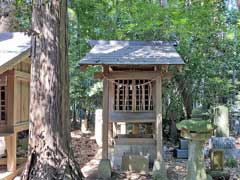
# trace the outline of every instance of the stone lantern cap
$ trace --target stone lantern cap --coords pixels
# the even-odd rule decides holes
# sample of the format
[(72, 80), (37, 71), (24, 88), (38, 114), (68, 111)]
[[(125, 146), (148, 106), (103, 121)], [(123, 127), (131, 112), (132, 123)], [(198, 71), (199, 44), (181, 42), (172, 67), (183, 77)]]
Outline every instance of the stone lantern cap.
[(200, 120), (190, 119), (188, 120), (184, 120), (176, 124), (177, 128), (177, 129), (181, 131), (181, 136), (187, 139), (202, 141), (204, 141), (208, 139), (212, 136), (213, 129), (214, 129), (210, 121), (208, 120)]

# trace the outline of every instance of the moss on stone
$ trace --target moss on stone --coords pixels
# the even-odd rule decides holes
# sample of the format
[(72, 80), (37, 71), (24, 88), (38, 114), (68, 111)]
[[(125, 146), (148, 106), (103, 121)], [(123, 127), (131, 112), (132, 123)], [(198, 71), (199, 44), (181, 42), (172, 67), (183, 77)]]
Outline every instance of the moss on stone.
[(213, 128), (210, 121), (208, 120), (197, 120), (192, 119), (188, 120), (184, 120), (176, 124), (178, 130), (187, 130), (197, 132), (207, 132), (212, 130)]

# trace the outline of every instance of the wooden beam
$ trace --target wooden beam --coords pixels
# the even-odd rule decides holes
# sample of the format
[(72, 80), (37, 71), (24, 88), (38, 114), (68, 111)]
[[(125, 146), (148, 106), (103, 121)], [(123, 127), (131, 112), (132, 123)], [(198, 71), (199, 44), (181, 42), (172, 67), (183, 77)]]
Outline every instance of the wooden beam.
[(89, 65), (80, 65), (80, 71), (85, 72), (88, 66)]
[(104, 77), (104, 76), (103, 72), (97, 72), (95, 73), (94, 74), (94, 79), (103, 79)]
[(167, 72), (162, 74), (161, 75), (162, 79), (171, 79), (173, 75), (173, 73), (171, 72)]
[(125, 113), (119, 112), (111, 112), (110, 115), (109, 120), (112, 122), (155, 122), (156, 119), (155, 114), (154, 112), (124, 112)]
[(29, 81), (30, 81), (30, 73), (28, 73), (20, 71), (15, 71), (15, 75), (18, 80)]
[(13, 135), (4, 137), (5, 138), (5, 142), (7, 151), (7, 170), (10, 172), (15, 172), (17, 167), (16, 154), (17, 150), (16, 152), (16, 141), (17, 135), (15, 132)]
[[(161, 75), (161, 73), (159, 72), (140, 71), (136, 72), (123, 71), (121, 72), (109, 72), (109, 74), (105, 74), (105, 76), (107, 75), (107, 78), (110, 79), (114, 80), (115, 78), (115, 80), (120, 79), (152, 79), (157, 77)], [(104, 78), (104, 74), (102, 72), (98, 73), (100, 72), (94, 74), (94, 78), (98, 79), (102, 79)]]
[(180, 71), (180, 74), (183, 70), (183, 65), (177, 65), (177, 69), (179, 73)]
[[(21, 164), (27, 161), (27, 158), (21, 157), (23, 158), (17, 158), (17, 164)], [(0, 161), (0, 166), (6, 165), (7, 163), (7, 158), (1, 158)]]
[(25, 122), (15, 124), (14, 127), (14, 132), (18, 132), (26, 130), (30, 129), (29, 128), (29, 121), (23, 121)]
[(157, 160), (162, 160), (162, 81), (161, 77), (156, 80), (156, 105), (155, 109), (156, 115), (156, 144)]
[(113, 127), (113, 138), (115, 138), (117, 134), (117, 123), (115, 122), (112, 123)]
[(161, 71), (164, 72), (168, 72), (169, 65), (161, 65)]
[(25, 166), (25, 164), (21, 165), (21, 166), (17, 168), (18, 169), (13, 172), (0, 172), (0, 180), (13, 180), (17, 175), (21, 174)]
[(109, 81), (105, 78), (104, 77), (103, 86), (103, 114), (102, 131), (102, 159), (108, 159), (108, 129), (109, 113)]

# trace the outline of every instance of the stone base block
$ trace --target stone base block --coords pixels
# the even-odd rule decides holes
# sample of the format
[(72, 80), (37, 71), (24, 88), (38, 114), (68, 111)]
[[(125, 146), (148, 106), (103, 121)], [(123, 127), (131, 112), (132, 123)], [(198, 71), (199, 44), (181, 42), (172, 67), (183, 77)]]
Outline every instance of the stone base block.
[(181, 159), (188, 159), (188, 150), (176, 149), (174, 151), (174, 155), (173, 153), (174, 157)]
[(106, 180), (104, 179), (108, 180), (106, 179), (111, 179), (111, 165), (110, 160), (106, 159), (102, 159), (100, 162), (100, 163), (98, 167), (98, 178)]
[(124, 171), (142, 172), (148, 172), (149, 170), (149, 161), (148, 157), (144, 156), (136, 155), (123, 155), (122, 158), (122, 165), (121, 169)]
[(167, 175), (165, 167), (165, 163), (164, 161), (156, 160), (155, 160), (153, 168), (153, 179), (156, 180), (167, 180)]

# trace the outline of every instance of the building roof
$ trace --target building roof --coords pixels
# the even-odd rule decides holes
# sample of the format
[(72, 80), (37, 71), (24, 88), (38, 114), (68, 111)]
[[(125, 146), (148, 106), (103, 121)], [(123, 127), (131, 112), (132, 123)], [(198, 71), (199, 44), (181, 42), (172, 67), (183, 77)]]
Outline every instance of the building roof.
[(30, 42), (31, 38), (23, 33), (21, 32), (15, 32), (13, 33), (7, 32), (5, 33), (0, 33), (0, 73), (1, 73), (3, 69), (8, 69), (10, 65), (12, 65), (11, 66), (16, 64), (25, 57), (28, 57), (30, 54), (30, 48), (31, 44)]
[(80, 65), (85, 65), (83, 64), (90, 65), (159, 65), (163, 64), (174, 65), (180, 65), (185, 64), (180, 56), (176, 51), (174, 47), (174, 42), (154, 41), (99, 41), (93, 40), (88, 42), (93, 47), (89, 53), (80, 61)]

